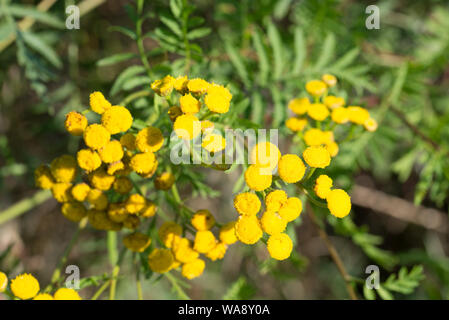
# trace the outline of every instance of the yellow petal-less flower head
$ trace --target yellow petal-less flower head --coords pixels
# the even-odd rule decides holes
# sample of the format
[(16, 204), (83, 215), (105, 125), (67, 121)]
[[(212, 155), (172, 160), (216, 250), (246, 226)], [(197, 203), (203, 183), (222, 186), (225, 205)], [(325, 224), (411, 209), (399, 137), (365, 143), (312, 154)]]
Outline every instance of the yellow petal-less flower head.
[(333, 183), (332, 179), (329, 176), (325, 175), (320, 175), (316, 180), (314, 188), (314, 190), (317, 196), (322, 199), (326, 199), (328, 195), (331, 190)]
[(373, 118), (369, 118), (363, 124), (366, 130), (372, 132), (376, 131), (378, 127), (378, 125), (377, 121)]
[(278, 213), (271, 211), (265, 211), (260, 220), (262, 228), (267, 234), (271, 235), (283, 232), (285, 229), (287, 225), (287, 221), (282, 218)]
[(192, 96), (193, 95), (189, 93), (184, 95), (179, 99), (180, 107), (183, 113), (188, 114), (194, 114), (199, 112), (200, 110), (201, 104), (199, 100)]
[(325, 104), (319, 103), (312, 103), (308, 109), (308, 115), (313, 119), (318, 121), (322, 121), (326, 119), (329, 115), (329, 111)]
[(84, 169), (86, 172), (90, 172), (95, 170), (99, 168), (100, 167), (102, 162), (100, 157), (98, 153), (95, 151), (91, 149), (82, 149), (77, 152), (77, 162), (80, 168)]
[(317, 168), (323, 168), (327, 167), (330, 163), (331, 159), (331, 157), (327, 149), (323, 147), (319, 146), (309, 146), (303, 153), (303, 157), (305, 161), (310, 167)]
[(309, 99), (306, 97), (302, 97), (304, 98), (296, 98), (289, 101), (288, 107), (291, 111), (298, 115), (302, 115), (306, 113), (307, 113), (310, 103)]
[(136, 145), (138, 149), (142, 152), (155, 152), (159, 150), (162, 146), (164, 142), (164, 138), (162, 133), (160, 129), (155, 127), (150, 126), (150, 127), (145, 128), (140, 131), (139, 132), (136, 137)]
[(345, 101), (343, 97), (338, 97), (331, 95), (327, 95), (329, 96), (324, 97), (323, 102), (328, 108), (333, 109), (337, 108), (342, 107), (345, 105)]
[(210, 85), (206, 80), (198, 78), (194, 78), (196, 79), (189, 80), (187, 84), (187, 87), (190, 92), (201, 94), (205, 93), (209, 89)]
[(305, 87), (307, 92), (313, 96), (316, 97), (318, 97), (322, 95), (326, 92), (327, 88), (327, 84), (320, 80), (312, 80), (308, 82), (307, 82)]
[(201, 131), (204, 133), (213, 129), (214, 129), (214, 123), (209, 120), (205, 120), (201, 121)]
[(319, 129), (315, 128), (311, 128), (304, 133), (304, 140), (307, 146), (318, 146), (325, 143), (325, 135), (323, 131)]
[(128, 109), (122, 106), (113, 106), (104, 112), (101, 118), (101, 122), (104, 127), (112, 134), (116, 134), (121, 132), (125, 132), (131, 127), (133, 120), (132, 116)]
[(47, 293), (41, 293), (37, 295), (31, 300), (54, 300), (53, 296)]
[(203, 231), (197, 231), (196, 235), (195, 236), (194, 245), (193, 249), (198, 252), (204, 254), (208, 252), (214, 248), (217, 242), (217, 241), (214, 235), (211, 231), (207, 230)]
[(143, 173), (138, 173), (142, 178), (147, 179), (151, 178), (153, 176), (157, 169), (158, 165), (158, 161), (156, 160), (154, 160), (153, 164), (149, 172)]
[(178, 137), (185, 140), (191, 140), (197, 137), (201, 132), (201, 123), (195, 115), (188, 114), (177, 117), (174, 123), (173, 128)]
[(271, 257), (277, 260), (283, 260), (287, 259), (290, 255), (293, 249), (293, 245), (292, 241), (288, 235), (284, 233), (280, 233), (270, 236), (267, 242), (267, 249)]
[(120, 144), (128, 150), (132, 151), (136, 149), (136, 138), (134, 134), (129, 132), (129, 133), (124, 134), (121, 138), (120, 136)]
[(205, 263), (203, 260), (199, 259), (195, 259), (194, 261), (187, 263), (183, 264), (181, 272), (182, 276), (190, 280), (194, 278), (199, 277), (203, 272), (205, 268)]
[(128, 217), (129, 216), (127, 210), (126, 212), (126, 207), (125, 203), (119, 202), (117, 203), (111, 203), (108, 205), (107, 212), (109, 218), (113, 221), (119, 223), (124, 222)]
[(219, 242), (221, 243), (217, 243), (215, 247), (213, 249), (206, 253), (206, 257), (213, 261), (220, 260), (218, 259), (223, 259), (227, 249), (227, 246), (223, 243)]
[(62, 214), (69, 220), (73, 222), (78, 222), (87, 215), (87, 211), (83, 204), (79, 202), (67, 202), (62, 205), (61, 210)]
[(0, 293), (4, 292), (6, 288), (8, 283), (8, 279), (7, 275), (3, 272), (0, 271)]
[(170, 221), (166, 222), (162, 225), (161, 226), (158, 231), (159, 238), (162, 242), (167, 248), (172, 248), (173, 243), (173, 239), (176, 237), (180, 237), (182, 233), (182, 227), (178, 224), (174, 222)]
[(260, 142), (253, 147), (250, 152), (249, 155), (250, 164), (255, 164), (261, 167), (267, 168), (264, 173), (266, 174), (269, 171), (275, 169), (281, 156), (279, 148), (274, 144), (270, 142)]
[(72, 187), (71, 191), (73, 198), (77, 201), (82, 202), (86, 200), (87, 196), (91, 189), (89, 185), (85, 183), (78, 183)]
[(176, 106), (173, 106), (168, 109), (167, 113), (171, 121), (174, 122), (178, 116), (182, 115), (183, 113), (180, 107)]
[(116, 162), (122, 159), (124, 152), (121, 143), (117, 140), (110, 140), (105, 146), (100, 149), (99, 150), (99, 154), (102, 161), (106, 163), (111, 163)]
[(173, 174), (169, 172), (164, 172), (160, 174), (154, 179), (155, 188), (159, 190), (169, 190), (173, 185), (175, 181), (175, 178)]
[(294, 154), (286, 154), (281, 157), (279, 161), (278, 167), (278, 171), (279, 175), (284, 182), (289, 183), (295, 183), (302, 179), (304, 175), (306, 168), (303, 162), (300, 157)]
[(100, 92), (97, 91), (90, 94), (90, 106), (91, 110), (99, 114), (103, 114), (105, 111), (111, 107), (111, 103), (107, 100), (105, 99), (104, 95)]
[(297, 217), (298, 218), (302, 211), (302, 203), (300, 199), (296, 197), (289, 197), (279, 210), (278, 215), (288, 222), (294, 221)]
[(209, 210), (203, 209), (195, 212), (195, 213), (191, 219), (191, 223), (194, 228), (199, 231), (204, 231), (209, 230), (214, 226), (215, 222), (215, 220), (213, 216), (210, 212)]
[(147, 200), (145, 206), (140, 213), (140, 217), (146, 218), (154, 216), (156, 213), (158, 208), (156, 204), (153, 202), (149, 200)]
[(293, 117), (286, 120), (286, 127), (295, 132), (303, 131), (308, 122), (307, 119), (302, 119), (295, 117)]
[(113, 188), (117, 193), (125, 195), (129, 193), (132, 190), (133, 186), (133, 185), (131, 181), (128, 177), (117, 177), (114, 182), (113, 184)]
[(189, 81), (187, 76), (178, 76), (175, 80), (173, 85), (176, 91), (180, 92), (181, 93), (185, 92), (188, 90), (187, 85)]
[(143, 210), (146, 204), (146, 199), (142, 196), (139, 194), (134, 194), (130, 195), (126, 202), (126, 207), (127, 211), (131, 214), (136, 214), (140, 213), (141, 210)]
[(207, 94), (204, 100), (205, 104), (210, 111), (222, 114), (229, 111), (230, 103), (232, 96), (228, 89), (221, 85), (213, 84), (208, 89)]
[(53, 197), (59, 202), (63, 203), (64, 202), (72, 201), (73, 199), (71, 192), (72, 184), (70, 183), (56, 183), (52, 185), (51, 189)]
[(157, 93), (159, 95), (163, 97), (168, 95), (172, 92), (174, 84), (175, 84), (175, 80), (172, 76), (168, 75), (162, 79), (154, 81), (151, 85), (151, 89)]
[(272, 175), (268, 174), (264, 172), (268, 168), (262, 168), (254, 164), (249, 166), (245, 172), (244, 176), (246, 183), (251, 190), (258, 191), (262, 191), (270, 187), (272, 183)]
[(154, 272), (160, 273), (164, 273), (169, 271), (173, 265), (174, 259), (172, 252), (168, 249), (155, 248), (149, 255), (148, 257), (148, 261), (150, 269)]
[(234, 198), (234, 206), (237, 212), (242, 215), (257, 215), (260, 209), (261, 205), (259, 198), (256, 194), (248, 192), (247, 192), (236, 195)]
[(101, 168), (94, 171), (89, 174), (89, 178), (92, 186), (97, 189), (104, 191), (105, 191), (109, 190), (112, 186), (115, 180), (115, 176), (110, 175), (102, 168)]
[(152, 171), (156, 162), (156, 158), (153, 152), (146, 152), (144, 153), (140, 153), (133, 155), (130, 161), (130, 167), (136, 172), (142, 174), (147, 174)]
[(111, 220), (106, 212), (93, 209), (89, 209), (88, 212), (88, 220), (92, 227), (98, 230), (118, 231), (122, 228), (122, 224), (115, 222)]
[(199, 257), (199, 253), (193, 249), (189, 240), (185, 238), (178, 237), (174, 237), (173, 243), (172, 246), (172, 250), (174, 254), (176, 260), (182, 263), (188, 263), (193, 261)]
[(241, 215), (235, 225), (235, 234), (239, 241), (246, 244), (254, 244), (259, 241), (263, 234), (263, 233), (259, 219), (255, 216)]
[(49, 167), (45, 165), (42, 165), (37, 168), (36, 168), (34, 172), (35, 182), (36, 186), (42, 189), (51, 189), (52, 185), (56, 182), (55, 181), (51, 173), (51, 171)]
[(56, 158), (51, 162), (50, 167), (51, 173), (57, 182), (61, 182), (66, 183), (73, 181), (75, 177), (77, 170), (77, 163), (74, 157), (70, 155), (63, 155), (57, 158)]
[(24, 273), (11, 280), (10, 287), (11, 290), (14, 295), (15, 296), (23, 300), (30, 299), (37, 295), (40, 289), (39, 282), (35, 277), (30, 274)]
[(330, 210), (331, 214), (339, 218), (343, 218), (349, 214), (351, 209), (351, 203), (349, 195), (345, 191), (341, 189), (333, 189), (328, 193), (326, 198), (327, 202), (328, 209)]
[(336, 85), (337, 83), (337, 79), (334, 75), (328, 74), (324, 74), (322, 77), (322, 82), (323, 80), (328, 87), (332, 87)]
[(88, 121), (86, 117), (80, 113), (75, 111), (70, 111), (66, 116), (65, 122), (64, 124), (67, 131), (71, 134), (75, 136), (82, 136), (84, 131), (88, 124)]
[(339, 148), (338, 144), (334, 141), (329, 141), (331, 142), (326, 143), (325, 147), (327, 151), (328, 151), (331, 156), (331, 157), (335, 157), (338, 153), (339, 152)]
[(108, 164), (106, 172), (110, 175), (127, 175), (130, 173), (125, 165), (122, 161), (118, 161)]
[(106, 145), (109, 142), (110, 138), (110, 134), (108, 130), (106, 128), (99, 124), (90, 124), (85, 130), (83, 135), (85, 143), (87, 146), (95, 150), (99, 149)]
[(82, 299), (78, 293), (78, 292), (73, 289), (69, 288), (59, 288), (54, 294), (54, 300), (82, 300)]
[(140, 253), (144, 251), (151, 243), (151, 238), (144, 234), (139, 232), (135, 232), (135, 233), (130, 234), (123, 238), (123, 242), (126, 247), (130, 250), (134, 252), (138, 252)]
[(271, 211), (278, 212), (279, 210), (283, 205), (283, 204), (287, 202), (287, 196), (286, 191), (278, 189), (280, 190), (275, 190), (269, 193), (265, 198), (265, 206), (267, 211)]
[(232, 221), (223, 225), (220, 229), (219, 234), (219, 238), (221, 242), (227, 245), (230, 245), (238, 241), (238, 240), (235, 233), (235, 227), (236, 221)]
[(108, 204), (108, 199), (106, 195), (100, 190), (96, 189), (91, 189), (88, 194), (87, 197), (87, 201), (97, 210), (104, 210), (107, 208)]
[(348, 113), (349, 121), (359, 125), (363, 125), (370, 117), (369, 111), (359, 106), (348, 106), (347, 111), (348, 109)]
[(138, 216), (132, 215), (128, 215), (124, 221), (123, 222), (123, 227), (124, 227), (131, 230), (136, 230), (139, 226), (141, 222)]
[(208, 151), (208, 152), (215, 153), (224, 150), (226, 146), (226, 140), (221, 134), (213, 133), (207, 133), (203, 135), (202, 142), (202, 147)]

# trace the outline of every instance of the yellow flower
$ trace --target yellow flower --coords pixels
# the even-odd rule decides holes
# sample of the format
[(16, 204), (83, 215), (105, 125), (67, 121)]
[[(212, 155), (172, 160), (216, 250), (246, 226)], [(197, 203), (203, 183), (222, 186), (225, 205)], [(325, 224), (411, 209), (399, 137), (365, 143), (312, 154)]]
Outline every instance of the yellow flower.
[(62, 214), (69, 220), (73, 222), (78, 222), (87, 215), (87, 211), (83, 204), (79, 202), (67, 202), (62, 205), (61, 210)]
[(83, 169), (88, 172), (94, 171), (95, 170), (99, 168), (102, 162), (100, 157), (96, 151), (89, 149), (82, 149), (78, 151), (77, 156), (77, 160), (79, 167)]
[(328, 87), (332, 87), (336, 85), (337, 81), (337, 79), (334, 75), (328, 74), (324, 74), (322, 77), (322, 81), (324, 81)]
[(23, 300), (30, 299), (37, 295), (40, 289), (39, 283), (37, 279), (30, 274), (24, 273), (11, 280), (10, 288), (13, 294), (17, 297)]
[(127, 175), (131, 172), (128, 172), (129, 168), (125, 168), (125, 164), (121, 161), (117, 161), (108, 165), (106, 172), (110, 175)]
[(147, 199), (145, 207), (142, 210), (140, 214), (141, 217), (146, 218), (151, 217), (155, 215), (157, 211), (157, 207), (155, 203)]
[(117, 140), (110, 140), (105, 146), (100, 149), (99, 150), (99, 154), (103, 162), (107, 163), (111, 163), (116, 162), (122, 159), (124, 152), (121, 143)]
[(136, 137), (131, 133), (126, 133), (120, 138), (120, 142), (122, 146), (126, 148), (128, 150), (132, 151), (136, 149)]
[(190, 280), (199, 276), (203, 273), (205, 267), (205, 263), (203, 260), (199, 259), (195, 259), (194, 261), (187, 263), (185, 263), (182, 267), (182, 276)]
[(339, 189), (333, 189), (328, 193), (326, 198), (327, 202), (328, 209), (329, 209), (331, 214), (339, 218), (343, 218), (349, 214), (351, 209), (351, 203), (349, 195), (343, 190)]
[(189, 80), (187, 84), (187, 87), (190, 92), (192, 92), (201, 94), (206, 93), (210, 85), (207, 81), (204, 80), (199, 78), (194, 78), (196, 79)]
[(332, 121), (339, 124), (347, 123), (349, 120), (349, 113), (347, 108), (342, 107), (338, 107), (334, 109), (333, 108), (331, 115)]
[(267, 211), (271, 211), (278, 212), (284, 203), (286, 203), (288, 197), (287, 196), (286, 192), (283, 190), (275, 190), (271, 192), (265, 197), (265, 206)]
[(323, 168), (327, 167), (330, 163), (331, 159), (330, 155), (326, 148), (319, 146), (309, 146), (303, 153), (303, 157), (305, 161), (310, 167), (319, 168)]
[(110, 203), (107, 210), (108, 217), (113, 221), (119, 223), (124, 222), (128, 217), (129, 216), (127, 211), (126, 210), (125, 203)]
[(203, 133), (213, 129), (214, 127), (214, 123), (208, 120), (205, 120), (201, 121), (201, 130)]
[(235, 225), (235, 234), (239, 241), (246, 244), (253, 244), (257, 242), (262, 237), (263, 233), (259, 219), (255, 216), (251, 216), (244, 215), (240, 216)]
[(142, 196), (139, 194), (133, 194), (131, 195), (130, 195), (126, 202), (126, 207), (127, 211), (131, 214), (137, 214), (143, 209), (144, 209), (146, 203), (146, 199)]
[(130, 162), (130, 166), (135, 172), (143, 174), (146, 174), (152, 171), (156, 162), (156, 158), (153, 152), (146, 152), (144, 153), (135, 154), (131, 159)]
[(176, 236), (181, 236), (182, 232), (182, 227), (176, 223), (174, 222), (165, 222), (159, 229), (158, 234), (160, 239), (164, 245), (168, 248), (172, 248), (173, 240)]
[(159, 150), (162, 146), (164, 141), (164, 138), (160, 129), (155, 127), (149, 127), (145, 128), (140, 131), (139, 132), (136, 137), (136, 145), (138, 149), (142, 152), (155, 152)]
[(89, 209), (88, 212), (88, 220), (92, 227), (98, 230), (118, 231), (122, 228), (122, 224), (115, 222), (111, 220), (106, 212), (93, 209)]
[(84, 140), (87, 146), (93, 149), (99, 149), (106, 145), (110, 139), (110, 134), (108, 130), (106, 130), (106, 128), (101, 125), (97, 124), (92, 124), (87, 127), (83, 134)]
[(178, 137), (185, 140), (191, 140), (197, 137), (201, 132), (201, 123), (196, 116), (189, 114), (185, 114), (187, 115), (182, 115), (176, 118), (173, 128)]
[(284, 182), (291, 183), (295, 183), (302, 179), (304, 175), (306, 168), (303, 162), (297, 155), (293, 154), (286, 154), (281, 157), (279, 161), (278, 167), (278, 171), (279, 175)]
[(163, 78), (164, 79), (154, 81), (151, 85), (151, 89), (161, 96), (166, 96), (170, 94), (172, 92), (175, 81), (175, 80), (172, 76), (168, 75)]
[(123, 242), (126, 247), (130, 250), (134, 252), (138, 252), (140, 253), (144, 251), (151, 243), (151, 238), (144, 234), (139, 232), (135, 232), (135, 233), (130, 234), (123, 238)]
[(262, 191), (270, 187), (272, 182), (272, 175), (268, 174), (265, 173), (266, 168), (262, 168), (257, 165), (252, 164), (248, 167), (244, 175), (246, 183), (247, 184), (249, 188), (255, 191)]
[(57, 183), (53, 184), (51, 189), (53, 197), (59, 202), (67, 202), (72, 200), (73, 198), (70, 191), (71, 191), (72, 184), (70, 183)]
[(235, 227), (236, 221), (232, 221), (223, 225), (220, 229), (219, 234), (219, 240), (225, 244), (230, 245), (234, 243), (238, 240), (235, 233)]
[(318, 146), (324, 143), (325, 137), (325, 136), (324, 132), (319, 129), (315, 128), (311, 128), (304, 133), (304, 140), (307, 146)]
[(221, 259), (223, 259), (227, 249), (227, 246), (223, 243), (217, 243), (215, 247), (213, 249), (206, 253), (206, 257), (214, 261)]
[(132, 190), (133, 186), (132, 182), (131, 181), (128, 177), (117, 177), (114, 182), (113, 184), (113, 188), (116, 192), (124, 195), (129, 193)]
[(222, 114), (229, 111), (230, 103), (232, 96), (228, 89), (223, 86), (214, 84), (209, 87), (206, 95), (204, 100), (205, 104), (210, 111)]
[(368, 118), (364, 123), (364, 125), (365, 129), (371, 132), (377, 131), (378, 125), (377, 121), (373, 118)]
[(292, 241), (288, 235), (284, 233), (281, 233), (270, 236), (267, 242), (267, 249), (271, 257), (277, 260), (283, 260), (287, 259), (290, 255), (293, 248), (293, 244)]
[(172, 249), (176, 260), (182, 263), (186, 263), (191, 262), (198, 258), (200, 254), (196, 251), (192, 249), (190, 241), (186, 238), (174, 237), (173, 243), (172, 245)]
[(75, 136), (82, 136), (84, 131), (86, 128), (88, 124), (87, 118), (83, 115), (82, 114), (75, 111), (70, 111), (66, 116), (65, 123), (65, 127), (67, 131), (71, 134)]
[(345, 101), (343, 97), (337, 97), (332, 95), (328, 95), (323, 99), (323, 103), (328, 107), (331, 109), (342, 107), (345, 105)]
[(101, 118), (101, 122), (104, 127), (112, 134), (116, 134), (121, 132), (125, 132), (131, 127), (133, 120), (132, 116), (128, 109), (122, 106), (113, 106), (104, 112)]
[(302, 115), (306, 113), (307, 113), (308, 109), (310, 105), (310, 102), (308, 98), (304, 97), (305, 98), (296, 98), (289, 101), (288, 107), (291, 111), (298, 115)]
[(264, 173), (267, 173), (268, 170), (274, 170), (276, 167), (281, 156), (281, 154), (277, 146), (270, 142), (260, 142), (252, 148), (249, 154), (249, 159), (251, 164), (255, 164), (261, 167), (267, 168)]
[(287, 119), (285, 124), (287, 125), (285, 126), (294, 132), (296, 132), (304, 130), (304, 129), (307, 124), (307, 119), (301, 119), (296, 117), (292, 117), (292, 118)]
[(312, 80), (308, 82), (307, 82), (305, 87), (307, 92), (313, 96), (316, 97), (318, 97), (322, 95), (326, 92), (327, 88), (326, 84), (322, 81), (318, 80)]
[(348, 110), (349, 121), (359, 125), (363, 125), (370, 117), (370, 116), (369, 112), (365, 109), (359, 106), (348, 106), (347, 110)]
[(31, 300), (54, 300), (53, 296), (49, 295), (51, 294), (45, 293), (41, 293), (37, 295)]
[(67, 288), (59, 288), (54, 294), (54, 300), (82, 300), (78, 293), (78, 292), (73, 289)]
[(195, 213), (191, 219), (191, 223), (194, 228), (199, 231), (202, 231), (209, 230), (214, 226), (215, 222), (215, 220), (213, 216), (208, 210), (204, 209), (203, 210), (199, 210), (195, 212)]
[(325, 175), (320, 175), (316, 180), (315, 187), (314, 185), (314, 190), (317, 196), (322, 199), (326, 199), (326, 198), (331, 190), (333, 183), (332, 179), (329, 176)]
[(0, 293), (4, 292), (6, 288), (8, 283), (8, 279), (6, 274), (0, 271)]
[(217, 241), (216, 241), (215, 237), (211, 231), (207, 230), (203, 231), (197, 231), (196, 235), (195, 236), (194, 245), (193, 249), (198, 252), (201, 253), (206, 253), (213, 249), (215, 246)]
[(135, 230), (139, 227), (140, 223), (140, 218), (134, 215), (128, 215), (124, 221), (123, 222), (123, 227), (124, 227), (131, 230)]
[(36, 186), (43, 189), (51, 189), (52, 186), (55, 182), (50, 169), (47, 165), (42, 165), (37, 168), (36, 169), (34, 173), (35, 181)]
[(101, 190), (95, 189), (91, 189), (88, 194), (87, 197), (87, 201), (97, 210), (104, 210), (106, 209), (108, 205), (108, 201), (107, 197)]
[(161, 190), (168, 190), (171, 188), (175, 181), (175, 178), (173, 174), (169, 172), (163, 172), (163, 173), (157, 176), (154, 181), (155, 187), (156, 189)]
[(279, 215), (275, 212), (271, 211), (265, 211), (260, 220), (263, 231), (270, 235), (279, 233), (284, 231), (287, 225), (287, 221), (285, 220)]
[(234, 206), (236, 210), (239, 214), (246, 215), (255, 215), (259, 212), (261, 205), (261, 203), (257, 195), (253, 193), (247, 192), (236, 195), (234, 198)]
[(176, 106), (173, 106), (168, 109), (167, 113), (171, 121), (174, 122), (178, 116), (182, 115), (183, 113), (180, 107)]
[(96, 170), (89, 174), (89, 178), (92, 186), (97, 189), (104, 191), (105, 191), (109, 190), (112, 186), (115, 180), (115, 176), (110, 175), (106, 173), (104, 169), (101, 168)]
[(91, 190), (88, 184), (84, 183), (79, 183), (75, 185), (74, 185), (71, 191), (73, 198), (78, 201), (81, 202), (85, 201), (86, 198), (90, 190)]
[(288, 222), (290, 222), (298, 218), (301, 213), (302, 209), (302, 203), (300, 199), (296, 197), (291, 197), (287, 199), (287, 200), (282, 206), (279, 210), (278, 215)]
[(75, 177), (77, 170), (77, 166), (76, 168), (77, 163), (74, 157), (70, 155), (63, 155), (57, 158), (56, 158), (51, 162), (50, 167), (51, 173), (57, 182), (65, 182), (65, 183), (73, 181)]
[(178, 76), (175, 80), (173, 85), (174, 85), (175, 90), (176, 90), (181, 93), (186, 91), (188, 90), (187, 85), (189, 80), (188, 80), (187, 76)]
[(225, 149), (226, 143), (226, 139), (220, 134), (212, 133), (208, 133), (203, 136), (202, 143), (202, 147), (208, 151), (208, 152), (215, 153)]
[(308, 115), (313, 119), (318, 121), (322, 121), (326, 119), (329, 115), (329, 111), (327, 107), (323, 104), (319, 103), (314, 103), (313, 105), (312, 103), (308, 109)]
[(335, 157), (338, 153), (339, 151), (339, 147), (337, 143), (333, 141), (329, 141), (331, 142), (326, 143), (325, 147), (327, 151), (328, 151), (331, 156), (331, 157)]
[(111, 107), (111, 103), (105, 99), (105, 98), (101, 92), (96, 91), (91, 94), (90, 95), (90, 106), (91, 110), (99, 114), (103, 114), (105, 111)]
[(179, 101), (182, 112), (186, 114), (194, 114), (200, 111), (201, 103), (196, 98), (192, 96), (193, 95), (189, 93), (180, 97)]

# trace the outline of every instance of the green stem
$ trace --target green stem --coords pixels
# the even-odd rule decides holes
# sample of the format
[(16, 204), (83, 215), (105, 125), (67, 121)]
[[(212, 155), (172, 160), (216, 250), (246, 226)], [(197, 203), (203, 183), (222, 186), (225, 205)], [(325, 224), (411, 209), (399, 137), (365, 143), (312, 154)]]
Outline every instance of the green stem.
[(143, 97), (150, 96), (151, 94), (151, 92), (147, 90), (140, 90), (142, 91), (138, 91), (128, 96), (118, 104), (124, 106), (137, 99)]
[(185, 10), (187, 6), (187, 0), (183, 0), (183, 6), (182, 27), (182, 33), (184, 42), (185, 52), (185, 73), (188, 74), (190, 69), (191, 59), (191, 55), (189, 42), (187, 36), (188, 26), (187, 28), (188, 17), (189, 13), (188, 10)]
[(51, 192), (48, 190), (42, 190), (35, 193), (32, 197), (21, 200), (8, 208), (0, 212), (0, 225), (8, 221), (17, 217), (38, 205), (42, 203), (51, 198)]
[[(139, 18), (136, 23), (136, 27), (137, 45), (141, 61), (144, 66), (147, 73), (148, 77), (152, 78), (152, 70), (146, 55), (145, 52), (144, 43), (143, 45), (142, 28), (143, 21), (142, 17), (139, 17)], [(143, 12), (138, 12), (140, 16), (141, 14)], [(139, 7), (139, 11), (143, 10)]]
[(117, 279), (118, 276), (120, 271), (120, 266), (127, 249), (124, 246), (120, 252), (119, 257), (111, 273), (110, 288), (109, 300), (115, 300), (116, 291)]
[(91, 300), (96, 300), (107, 288), (110, 284), (111, 283), (110, 281), (106, 281), (95, 293), (92, 297)]
[(190, 298), (179, 285), (177, 282), (177, 280), (173, 275), (168, 272), (164, 273), (165, 277), (169, 280), (173, 287), (173, 288), (177, 293), (180, 299), (186, 300), (190, 300)]

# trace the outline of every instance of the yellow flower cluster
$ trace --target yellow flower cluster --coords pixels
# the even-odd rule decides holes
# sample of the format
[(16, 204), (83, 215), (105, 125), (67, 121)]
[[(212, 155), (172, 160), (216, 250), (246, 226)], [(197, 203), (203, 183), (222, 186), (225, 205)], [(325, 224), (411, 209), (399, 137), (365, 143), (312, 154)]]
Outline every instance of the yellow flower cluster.
[[(25, 273), (19, 275), (12, 279), (9, 285), (10, 292), (17, 298), (23, 300), (30, 300), (28, 299), (37, 300), (82, 300), (77, 291), (73, 289), (65, 288), (60, 288), (52, 295), (48, 293), (44, 292), (39, 293), (40, 289), (40, 285), (38, 281), (34, 276), (30, 274)], [(6, 291), (8, 286), (8, 279), (5, 273), (0, 272), (0, 293)]]
[[(57, 201), (62, 203), (61, 212), (68, 219), (76, 223), (86, 217), (93, 228), (101, 230), (119, 230), (123, 227), (134, 230), (139, 226), (141, 219), (151, 217), (155, 215), (157, 208), (155, 204), (138, 193), (133, 192), (134, 186), (129, 176), (133, 171), (144, 178), (151, 178), (159, 165), (155, 153), (164, 145), (164, 138), (162, 132), (157, 128), (151, 126), (143, 129), (135, 134), (131, 128), (133, 119), (129, 110), (122, 106), (113, 106), (106, 99), (101, 92), (95, 92), (90, 95), (90, 109), (101, 116), (101, 123), (89, 123), (84, 113), (72, 111), (67, 114), (65, 122), (65, 127), (70, 134), (83, 137), (85, 147), (80, 149), (75, 157), (71, 155), (63, 155), (53, 160), (49, 166), (42, 165), (35, 170), (35, 180), (38, 187), (45, 189), (51, 189), (53, 196)], [(139, 234), (131, 234), (124, 242), (128, 244), (131, 250), (138, 251), (147, 243)], [(169, 188), (174, 181), (174, 177), (164, 173), (155, 184), (159, 185), (161, 189)]]

